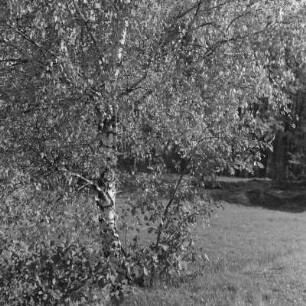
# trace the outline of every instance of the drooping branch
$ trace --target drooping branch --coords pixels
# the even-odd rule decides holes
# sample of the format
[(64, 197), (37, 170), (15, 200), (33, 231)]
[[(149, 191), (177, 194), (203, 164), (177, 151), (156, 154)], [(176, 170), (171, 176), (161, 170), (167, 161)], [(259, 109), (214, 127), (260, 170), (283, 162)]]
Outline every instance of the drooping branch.
[[(95, 190), (103, 195), (105, 199), (108, 199), (111, 203), (111, 205), (115, 205), (114, 204), (113, 200), (110, 195), (101, 188), (100, 189), (99, 185), (94, 182), (95, 181), (90, 180), (83, 176), (77, 173), (73, 172), (70, 171), (64, 168), (60, 168), (59, 170), (60, 170), (67, 173), (71, 176), (73, 177), (73, 176), (78, 178), (82, 180), (88, 184), (88, 186), (92, 187)], [(103, 207), (99, 205), (100, 208), (103, 209), (109, 207), (107, 206), (103, 206)]]

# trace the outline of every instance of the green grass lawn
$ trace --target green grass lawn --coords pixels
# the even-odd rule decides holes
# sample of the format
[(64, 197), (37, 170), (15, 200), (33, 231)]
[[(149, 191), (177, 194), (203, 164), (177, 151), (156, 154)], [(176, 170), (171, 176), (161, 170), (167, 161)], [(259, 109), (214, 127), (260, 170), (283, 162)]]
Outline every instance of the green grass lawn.
[(306, 305), (306, 212), (300, 213), (283, 212), (256, 207), (248, 207), (229, 203), (212, 218), (210, 226), (205, 228), (198, 227), (195, 234), (195, 242), (207, 255), (209, 259), (202, 275), (191, 281), (183, 283), (177, 286), (157, 286), (153, 289), (148, 290), (136, 289), (125, 301), (123, 305), (137, 305), (141, 306), (156, 305), (174, 306), (185, 305), (214, 305), (218, 306), (235, 305), (273, 305), (277, 306)]

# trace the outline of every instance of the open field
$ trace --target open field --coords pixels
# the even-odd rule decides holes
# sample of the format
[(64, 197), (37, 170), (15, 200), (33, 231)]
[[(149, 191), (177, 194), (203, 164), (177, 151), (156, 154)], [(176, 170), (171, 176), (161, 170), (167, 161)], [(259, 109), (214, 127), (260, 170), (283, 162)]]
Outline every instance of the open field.
[(165, 287), (161, 286), (148, 291), (136, 290), (134, 294), (125, 301), (124, 305), (177, 305), (214, 305), (218, 306), (235, 305), (277, 305), (281, 306), (300, 305), (306, 305), (306, 212), (290, 212), (236, 204), (227, 204), (212, 218), (210, 226), (206, 228), (198, 227), (195, 236), (196, 243), (207, 255), (209, 259), (202, 275), (193, 280), (174, 287)]

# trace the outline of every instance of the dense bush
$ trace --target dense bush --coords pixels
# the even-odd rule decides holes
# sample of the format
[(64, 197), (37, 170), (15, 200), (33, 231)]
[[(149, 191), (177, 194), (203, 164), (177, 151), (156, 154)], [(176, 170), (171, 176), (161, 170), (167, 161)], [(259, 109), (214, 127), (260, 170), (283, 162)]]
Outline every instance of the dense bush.
[(16, 245), (12, 245), (6, 250), (1, 263), (1, 283), (2, 291), (0, 296), (2, 303), (10, 305), (56, 305), (70, 302), (79, 301), (86, 303), (94, 302), (102, 298), (95, 294), (98, 288), (103, 288), (105, 276), (107, 273), (107, 266), (101, 259), (101, 253), (94, 251), (90, 252), (82, 246), (75, 244), (66, 244), (49, 246), (42, 244), (37, 250), (23, 254), (16, 250)]
[[(103, 256), (103, 244), (100, 240), (99, 225), (95, 216), (95, 210), (91, 202), (83, 197), (66, 196), (49, 192), (42, 192), (31, 189), (16, 189), (11, 192), (7, 192), (7, 197), (3, 197), (1, 208), (0, 254), (0, 305), (69, 305), (75, 303), (79, 305), (88, 305), (104, 302), (117, 294), (116, 290), (118, 278), (108, 261)], [(121, 292), (124, 285), (121, 281), (120, 286)]]

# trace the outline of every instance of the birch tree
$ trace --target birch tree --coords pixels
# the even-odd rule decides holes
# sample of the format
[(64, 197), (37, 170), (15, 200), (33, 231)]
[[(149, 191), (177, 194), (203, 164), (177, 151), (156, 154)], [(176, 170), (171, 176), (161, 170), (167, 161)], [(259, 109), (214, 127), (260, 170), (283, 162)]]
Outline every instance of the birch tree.
[[(144, 187), (143, 208), (157, 226), (151, 251), (160, 254), (169, 250), (167, 229), (178, 205), (173, 205), (183, 198), (181, 184), (184, 175), (193, 175), (198, 178), (206, 171), (219, 171), (241, 169), (252, 171), (255, 163), (260, 164), (260, 149), (266, 145), (264, 135), (270, 128), (266, 121), (257, 120), (252, 114), (252, 105), (264, 100), (270, 110), (285, 106), (288, 100), (286, 95), (266, 71), (266, 46), (278, 35), (284, 21), (293, 22), (296, 13), (303, 4), (295, 1), (166, 1), (128, 0), (108, 1), (8, 0), (1, 2), (0, 22), (1, 78), (1, 162), (5, 171), (10, 168), (26, 174), (24, 184), (33, 184), (40, 190), (57, 190), (63, 192), (90, 189), (100, 210), (100, 219), (104, 257), (119, 269), (124, 264), (126, 256), (120, 241), (116, 227), (116, 183), (123, 175), (117, 168), (118, 157), (136, 157), (142, 160), (150, 158), (154, 169), (150, 179), (157, 181), (166, 172), (164, 154), (169, 148), (178, 147), (181, 160), (187, 161), (186, 166), (176, 165), (181, 176), (172, 187), (155, 194), (167, 198), (167, 204), (150, 197), (155, 193)], [(277, 76), (286, 83), (288, 75)], [(158, 155), (159, 162), (152, 161)], [(135, 175), (129, 178), (136, 182)]]

